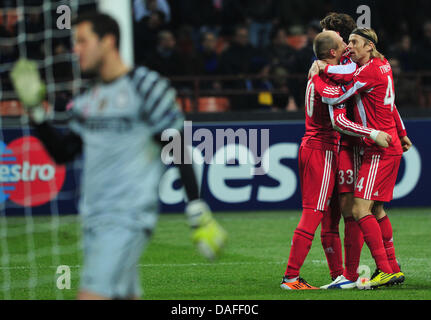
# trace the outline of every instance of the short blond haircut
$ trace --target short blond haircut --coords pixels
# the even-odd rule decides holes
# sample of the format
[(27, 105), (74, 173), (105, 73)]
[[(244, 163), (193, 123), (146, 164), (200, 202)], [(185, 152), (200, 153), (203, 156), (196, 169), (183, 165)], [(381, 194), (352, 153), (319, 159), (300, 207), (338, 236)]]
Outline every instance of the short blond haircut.
[(330, 52), (331, 48), (335, 50), (338, 49), (338, 44), (333, 37), (330, 32), (326, 31), (323, 32), (319, 33), (315, 38), (313, 44), (313, 50), (317, 58), (317, 59), (322, 60), (329, 58), (331, 58)]

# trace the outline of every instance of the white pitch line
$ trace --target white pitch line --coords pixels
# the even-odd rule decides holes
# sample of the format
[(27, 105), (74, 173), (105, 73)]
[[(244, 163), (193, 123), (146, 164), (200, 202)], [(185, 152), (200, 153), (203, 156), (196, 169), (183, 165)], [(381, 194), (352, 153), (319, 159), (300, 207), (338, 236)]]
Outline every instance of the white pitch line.
[[(226, 262), (204, 263), (189, 263), (179, 264), (175, 263), (169, 264), (137, 264), (138, 268), (143, 268), (166, 267), (179, 267), (214, 266), (247, 265), (280, 264), (286, 264), (286, 261), (277, 262), (273, 261), (274, 262)], [(11, 266), (7, 267), (0, 267), (0, 270), (25, 270), (36, 268), (34, 266)], [(59, 266), (55, 266), (51, 265), (49, 266), (41, 265), (35, 266), (39, 269), (47, 268), (51, 268), (55, 269)], [(68, 266), (72, 269), (78, 269), (82, 267), (82, 265), (76, 265), (72, 266)]]
[[(253, 265), (266, 265), (283, 264), (287, 264), (287, 261), (248, 262), (242, 262), (238, 261), (236, 262), (216, 262), (212, 263), (208, 262), (196, 263), (178, 263), (156, 264), (137, 264), (138, 268), (142, 268), (179, 267), (189, 267), (212, 266), (230, 266)], [(43, 269), (50, 268), (55, 269), (59, 266), (48, 265), (50, 266), (43, 265), (33, 266), (26, 266), (16, 266), (0, 267), (0, 271), (3, 270), (27, 270), (36, 268), (39, 269)], [(430, 264), (430, 259), (426, 258), (408, 258), (401, 261), (406, 264), (413, 263), (424, 264), (422, 263)], [(311, 260), (310, 262), (314, 264), (325, 264), (328, 262), (325, 260)], [(371, 259), (365, 259), (362, 263), (367, 264), (373, 264), (374, 261)], [(82, 265), (70, 265), (69, 267), (72, 269), (78, 269), (82, 268)]]

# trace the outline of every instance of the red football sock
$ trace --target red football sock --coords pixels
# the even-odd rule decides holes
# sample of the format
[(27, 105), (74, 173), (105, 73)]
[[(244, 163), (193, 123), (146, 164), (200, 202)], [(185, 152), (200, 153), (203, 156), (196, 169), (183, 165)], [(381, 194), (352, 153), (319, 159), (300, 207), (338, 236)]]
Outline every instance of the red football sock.
[(321, 225), (321, 241), (325, 254), (327, 260), (330, 273), (332, 279), (334, 279), (343, 273), (342, 248), (339, 233), (339, 223), (341, 216), (341, 211), (339, 211), (339, 206), (335, 205), (331, 205), (328, 209), (328, 211), (323, 214)]
[(392, 269), (389, 263), (383, 243), (381, 231), (378, 222), (372, 214), (369, 214), (359, 220), (358, 224), (363, 234), (364, 239), (366, 243), (369, 248), (379, 270), (386, 273), (392, 273)]
[(345, 262), (345, 269), (343, 274), (345, 278), (351, 281), (356, 281), (359, 275), (357, 271), (359, 265), (361, 252), (364, 241), (363, 235), (361, 230), (357, 222), (352, 217), (344, 218), (345, 228), (344, 242)]
[(379, 224), (381, 230), (383, 242), (386, 252), (388, 260), (393, 272), (396, 273), (400, 272), (400, 267), (399, 269), (398, 263), (396, 259), (394, 246), (393, 243), (393, 232), (391, 224), (389, 219), (387, 215), (381, 219), (377, 220)]
[(315, 232), (322, 219), (323, 213), (319, 211), (311, 209), (303, 209), (302, 215), (299, 223), (297, 227), (294, 232), (289, 258), (285, 274), (289, 278), (294, 278), (299, 276), (299, 272), (311, 247)]

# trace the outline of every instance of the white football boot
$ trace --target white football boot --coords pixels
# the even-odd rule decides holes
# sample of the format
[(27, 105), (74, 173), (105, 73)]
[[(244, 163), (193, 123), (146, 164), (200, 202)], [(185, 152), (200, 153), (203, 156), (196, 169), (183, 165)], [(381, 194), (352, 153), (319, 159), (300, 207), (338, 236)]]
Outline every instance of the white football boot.
[(342, 275), (340, 275), (332, 282), (331, 283), (320, 287), (322, 289), (352, 289), (357, 288), (357, 286), (356, 282), (351, 281), (347, 279)]

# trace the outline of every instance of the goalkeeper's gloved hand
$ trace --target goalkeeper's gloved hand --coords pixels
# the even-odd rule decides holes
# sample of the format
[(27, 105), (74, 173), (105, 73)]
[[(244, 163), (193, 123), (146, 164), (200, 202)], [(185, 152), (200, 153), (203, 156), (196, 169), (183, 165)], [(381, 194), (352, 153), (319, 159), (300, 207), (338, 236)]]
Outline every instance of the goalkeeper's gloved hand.
[(202, 200), (198, 199), (190, 202), (186, 207), (185, 211), (189, 224), (192, 229), (192, 240), (196, 245), (201, 254), (211, 261), (219, 255), (221, 250), (227, 239), (227, 233), (217, 222), (214, 218), (207, 204)]
[(42, 105), (46, 91), (46, 87), (41, 79), (36, 62), (21, 58), (14, 65), (10, 74), (11, 80), (16, 93), (19, 99), (30, 116), (35, 123), (42, 123), (45, 119), (45, 111)]

